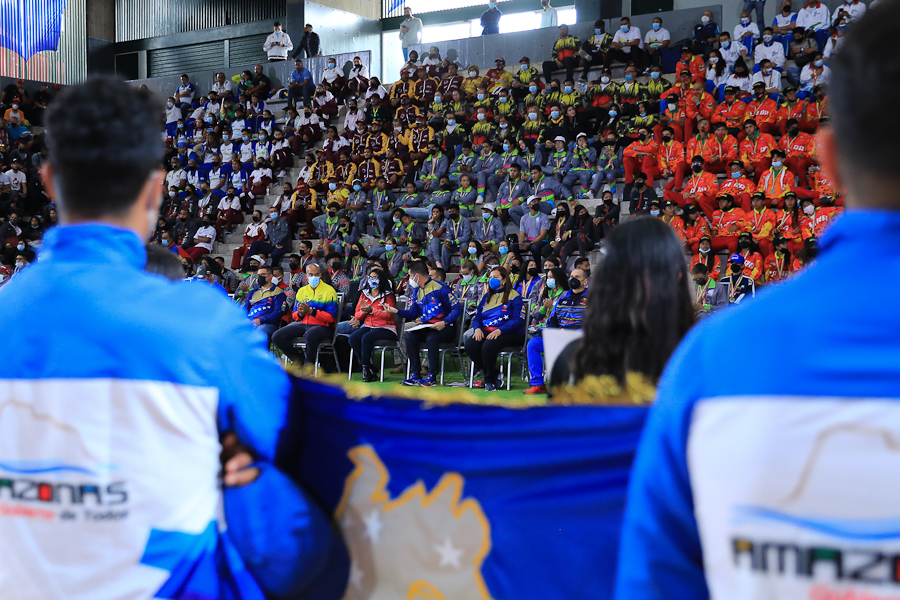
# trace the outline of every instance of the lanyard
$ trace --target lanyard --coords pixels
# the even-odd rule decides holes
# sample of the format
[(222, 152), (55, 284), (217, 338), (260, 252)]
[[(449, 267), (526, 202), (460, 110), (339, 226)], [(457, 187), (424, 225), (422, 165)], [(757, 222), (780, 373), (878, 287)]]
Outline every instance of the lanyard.
[(488, 219), (488, 221), (483, 223), (482, 226), (484, 236), (487, 238), (488, 233), (491, 227), (493, 217), (492, 217)]

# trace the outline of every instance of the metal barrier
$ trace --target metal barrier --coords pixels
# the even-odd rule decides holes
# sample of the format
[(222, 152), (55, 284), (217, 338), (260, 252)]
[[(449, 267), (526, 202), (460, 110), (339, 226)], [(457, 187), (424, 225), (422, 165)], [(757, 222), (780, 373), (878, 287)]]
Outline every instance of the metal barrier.
[[(534, 65), (550, 59), (552, 48), (559, 35), (556, 27), (526, 31), (491, 35), (409, 46), (423, 56), (427, 56), (430, 47), (435, 46), (440, 49), (442, 57), (464, 66), (474, 64), (484, 68), (493, 68), (496, 57), (506, 58), (508, 68), (516, 69), (520, 57), (528, 56)], [(722, 23), (722, 5), (711, 5), (687, 9), (631, 16), (632, 25), (640, 28), (643, 37), (650, 28), (653, 18), (660, 17), (671, 35), (670, 48), (674, 48), (677, 41), (692, 38), (694, 27), (705, 10), (711, 10), (715, 22)], [(569, 25), (570, 33), (583, 42), (594, 34), (594, 21)], [(606, 31), (613, 34), (619, 28), (619, 18), (604, 20)]]
[[(371, 70), (372, 53), (368, 50), (358, 52), (332, 55), (302, 59), (304, 66), (310, 70), (314, 83), (322, 81), (322, 75), (327, 66), (328, 59), (334, 58), (339, 66), (343, 69), (346, 77), (352, 66), (354, 57), (360, 57), (362, 64)], [(212, 86), (216, 72), (224, 72), (229, 81), (233, 75), (239, 74), (245, 70), (254, 71), (255, 64), (242, 66), (212, 70), (195, 71), (186, 73), (197, 89), (197, 96), (206, 95)], [(281, 62), (261, 62), (265, 73), (269, 78), (273, 90), (286, 85), (290, 80), (290, 74), (294, 67), (294, 60), (289, 60)], [(173, 94), (181, 82), (180, 74), (163, 77), (132, 80), (128, 82), (137, 85), (146, 85), (150, 89), (164, 98)]]

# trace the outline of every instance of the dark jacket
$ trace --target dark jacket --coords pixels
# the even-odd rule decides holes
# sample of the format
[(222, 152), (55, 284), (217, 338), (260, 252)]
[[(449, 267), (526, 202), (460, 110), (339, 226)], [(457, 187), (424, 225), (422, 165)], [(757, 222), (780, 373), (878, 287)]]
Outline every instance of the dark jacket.
[(299, 58), (304, 51), (306, 54), (307, 58), (316, 57), (320, 52), (320, 39), (317, 33), (312, 32), (304, 34), (299, 43), (297, 48), (292, 55), (292, 58)]

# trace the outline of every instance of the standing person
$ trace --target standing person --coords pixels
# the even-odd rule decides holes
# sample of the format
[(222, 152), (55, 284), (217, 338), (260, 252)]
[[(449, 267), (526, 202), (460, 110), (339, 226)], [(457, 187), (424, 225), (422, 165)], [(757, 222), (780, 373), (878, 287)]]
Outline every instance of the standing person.
[(525, 334), (523, 312), (523, 299), (513, 288), (507, 270), (499, 265), (490, 270), (487, 291), (482, 298), (472, 321), (473, 335), (465, 340), (465, 351), (473, 362), (476, 370), (484, 372), (484, 390), (495, 391), (501, 387), (501, 383), (498, 379), (497, 358), (500, 351), (505, 347), (522, 346)]
[(423, 30), (423, 25), (421, 19), (413, 15), (411, 8), (405, 6), (404, 11), (405, 19), (401, 22), (400, 33), (401, 44), (404, 60), (409, 61), (409, 46), (421, 43), (421, 39)]
[(306, 23), (304, 30), (304, 34), (297, 49), (291, 57), (298, 58), (305, 52), (307, 58), (322, 56), (319, 35), (313, 31), (313, 25)]
[[(675, 590), (684, 598), (765, 598), (775, 600), (812, 597), (839, 587), (841, 595), (859, 598), (883, 594), (882, 576), (853, 578), (844, 566), (835, 572), (832, 564), (862, 550), (875, 561), (896, 551), (896, 540), (881, 526), (894, 511), (895, 490), (881, 469), (892, 459), (900, 407), (896, 400), (900, 385), (898, 317), (890, 308), (893, 281), (861, 311), (845, 310), (826, 327), (811, 326), (783, 307), (801, 305), (814, 295), (846, 304), (874, 273), (896, 273), (899, 258), (892, 253), (900, 215), (891, 161), (900, 148), (883, 130), (864, 126), (866, 115), (883, 114), (896, 102), (872, 57), (894, 43), (900, 4), (883, 2), (860, 19), (833, 60), (834, 79), (829, 98), (830, 125), (817, 135), (817, 155), (837, 188), (846, 190), (846, 213), (825, 235), (814, 268), (767, 291), (737, 310), (727, 310), (693, 332), (670, 361), (645, 428), (632, 474), (624, 522), (616, 594), (617, 600), (658, 598), (660, 589)], [(805, 351), (792, 358), (788, 375), (778, 362), (755, 366), (752, 377), (720, 377), (720, 361), (707, 352), (763, 331), (777, 331), (780, 339), (802, 339)], [(809, 557), (810, 575), (798, 575), (793, 564), (752, 560), (763, 547)], [(776, 253), (782, 256), (787, 244), (779, 238)], [(856, 526), (875, 523), (873, 530)]]
[[(285, 422), (291, 383), (285, 373), (264, 349), (264, 336), (253, 328), (242, 311), (210, 286), (177, 284), (143, 270), (147, 259), (144, 242), (153, 230), (160, 207), (160, 105), (152, 94), (107, 75), (65, 89), (49, 108), (46, 118), (51, 160), (43, 168), (43, 185), (60, 210), (60, 225), (46, 232), (41, 260), (13, 277), (0, 296), (6, 339), (19, 347), (0, 364), (0, 456), (4, 458), (3, 486), (35, 487), (33, 475), (8, 473), (10, 464), (26, 470), (62, 464), (52, 475), (52, 521), (26, 517), (36, 509), (35, 502), (3, 495), (4, 515), (0, 520), (0, 562), (3, 566), (4, 591), (14, 589), (16, 598), (155, 596), (161, 588), (240, 598), (260, 598), (263, 594), (231, 540), (234, 495), (225, 493), (228, 533), (217, 517), (222, 495), (218, 479), (222, 466), (220, 441), (226, 440), (226, 457), (234, 453), (234, 440), (253, 451), (225, 464), (223, 485), (265, 485), (266, 472), (244, 466), (271, 466)], [(199, 340), (228, 352), (227, 364), (210, 352), (197, 352), (188, 360), (173, 348), (189, 348)], [(52, 326), (33, 317), (51, 310), (66, 326)], [(125, 303), (120, 296), (97, 292), (120, 286), (133, 292)], [(83, 509), (95, 509), (99, 519), (83, 518)], [(77, 520), (58, 518), (70, 507)], [(159, 534), (168, 541), (152, 548)]]
[[(297, 291), (295, 300), (294, 311), (291, 316), (293, 322), (275, 332), (272, 337), (272, 342), (295, 364), (310, 365), (315, 363), (319, 345), (332, 338), (336, 322), (338, 302), (336, 290), (330, 285), (327, 274), (318, 263), (311, 262), (306, 267), (307, 284)], [(292, 343), (299, 337), (305, 338), (306, 343), (305, 356), (301, 356)]]
[(758, 28), (761, 32), (766, 27), (764, 18), (765, 6), (765, 0), (744, 0), (742, 13), (747, 13), (749, 16), (755, 9)]
[(496, 7), (497, 5), (495, 0), (491, 0), (488, 4), (489, 8), (481, 15), (480, 24), (483, 29), (482, 35), (497, 34), (499, 33), (499, 23), (503, 13)]
[(267, 53), (270, 62), (286, 61), (293, 47), (293, 45), (289, 35), (282, 30), (282, 26), (280, 22), (275, 22), (273, 26), (273, 33), (268, 36), (264, 44), (263, 50)]
[(550, 6), (550, 0), (541, 0), (542, 7), (540, 28), (546, 28), (558, 26), (558, 19), (557, 10)]
[[(437, 377), (440, 364), (439, 357), (440, 343), (452, 341), (457, 334), (457, 320), (462, 312), (462, 307), (447, 285), (429, 277), (427, 264), (421, 260), (415, 260), (409, 267), (408, 285), (412, 296), (412, 306), (402, 311), (392, 307), (385, 307), (386, 311), (397, 314), (404, 318), (426, 327), (406, 332), (406, 343), (411, 377), (403, 381), (403, 385), (429, 387), (437, 386)], [(428, 374), (424, 379), (420, 375), (421, 367), (420, 348), (424, 345), (428, 348)]]

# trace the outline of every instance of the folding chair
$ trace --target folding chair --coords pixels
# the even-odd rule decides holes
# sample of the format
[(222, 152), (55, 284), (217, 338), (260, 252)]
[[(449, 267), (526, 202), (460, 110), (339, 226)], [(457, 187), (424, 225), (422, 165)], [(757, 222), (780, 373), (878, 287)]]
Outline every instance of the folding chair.
[[(498, 355), (499, 363), (500, 367), (499, 372), (502, 377), (503, 373), (503, 360), (507, 359), (507, 368), (506, 375), (507, 391), (511, 390), (511, 362), (514, 357), (519, 357), (521, 368), (521, 377), (524, 381), (527, 364), (527, 347), (528, 339), (527, 332), (531, 322), (532, 304), (530, 301), (526, 301), (524, 307), (525, 313), (524, 322), (525, 338), (521, 346), (512, 346), (503, 348)], [(470, 363), (469, 388), (473, 387), (474, 383), (474, 363)]]
[[(394, 322), (397, 327), (398, 335), (397, 341), (376, 341), (373, 346), (373, 352), (381, 351), (380, 372), (380, 382), (384, 382), (384, 371), (385, 357), (388, 351), (392, 352), (402, 352), (402, 348), (401, 344), (405, 322), (405, 318), (400, 318)], [(352, 379), (352, 369), (354, 353), (352, 346), (351, 348), (348, 370), (348, 380)], [(406, 301), (400, 300), (397, 304), (396, 309), (401, 310), (406, 309)]]
[[(462, 345), (464, 332), (468, 323), (467, 309), (470, 303), (466, 303), (463, 307), (462, 315), (457, 320), (456, 325), (459, 329), (456, 341), (445, 342), (439, 345), (440, 365), (440, 385), (443, 385), (445, 360), (448, 355), (458, 360), (460, 364), (460, 370), (464, 377), (466, 360)], [(424, 356), (427, 361), (427, 348), (420, 348), (419, 353), (420, 357)], [(407, 367), (407, 378), (411, 377), (411, 366), (408, 362)]]

